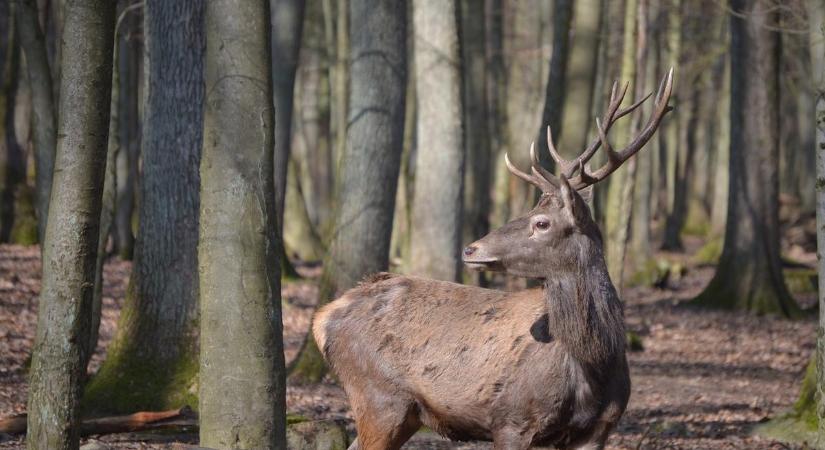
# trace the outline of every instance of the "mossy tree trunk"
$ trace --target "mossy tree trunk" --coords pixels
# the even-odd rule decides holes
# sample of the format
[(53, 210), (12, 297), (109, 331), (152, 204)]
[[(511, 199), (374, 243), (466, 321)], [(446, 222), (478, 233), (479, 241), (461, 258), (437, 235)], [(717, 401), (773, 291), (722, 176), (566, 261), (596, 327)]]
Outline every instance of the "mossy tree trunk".
[(43, 275), (37, 332), (33, 351), (28, 404), (28, 429), (27, 444), (29, 449), (77, 449), (79, 442), (78, 405), (84, 368), (80, 351), (87, 340), (94, 281), (94, 275), (108, 130), (115, 4), (108, 0), (72, 0), (66, 6), (66, 19), (62, 42), (62, 70), (58, 150), (56, 154), (54, 185), (58, 186), (50, 206), (43, 257)]
[(203, 24), (203, 4), (199, 2), (169, 2), (165, 0), (148, 0), (145, 5), (147, 46), (150, 64), (143, 140), (143, 168), (141, 206), (133, 269), (126, 300), (114, 342), (102, 367), (87, 389), (86, 405), (91, 410), (121, 413), (138, 409), (167, 409), (195, 403), (194, 385), (197, 373), (197, 351), (198, 289), (197, 264), (199, 181), (198, 168), (202, 144), (204, 31)]
[[(341, 159), (336, 194), (336, 214), (329, 251), (325, 259), (319, 294), (319, 303), (324, 304), (344, 290), (352, 287), (367, 274), (387, 270), (395, 199), (402, 148), (407, 70), (406, 39), (406, 3), (401, 1), (349, 0), (350, 39), (349, 72), (350, 83), (349, 102), (349, 125), (346, 140), (346, 151)], [(312, 382), (320, 380), (327, 370), (313, 338), (309, 334), (305, 344), (292, 366), (290, 377), (298, 382)]]
[(457, 5), (455, 1), (441, 0), (414, 0), (413, 5), (414, 50), (417, 105), (417, 133), (416, 170), (412, 211), (410, 272), (415, 274), (448, 281), (459, 281), (461, 274), (461, 258), (464, 170), (464, 148), (462, 136), (461, 59), (459, 52)]
[(213, 448), (264, 449), (286, 449), (285, 379), (280, 290), (279, 248), (275, 196), (274, 172), (274, 124), (270, 40), (269, 2), (262, 0), (210, 0), (206, 6), (206, 48), (205, 81), (207, 91), (204, 124), (200, 218), (199, 273), (201, 298), (200, 357), (200, 445)]
[(724, 246), (717, 270), (711, 282), (695, 301), (700, 304), (712, 307), (739, 309), (759, 314), (772, 313), (794, 318), (800, 315), (799, 309), (786, 287), (782, 273), (779, 246), (778, 194), (779, 104), (778, 79), (780, 35), (769, 28), (777, 24), (777, 12), (770, 7), (770, 0), (749, 1), (734, 0), (730, 6), (738, 13), (731, 16), (731, 93), (730, 122), (731, 126), (729, 192), (728, 212)]
[(54, 163), (56, 143), (56, 108), (54, 103), (51, 70), (49, 66), (45, 37), (40, 25), (36, 0), (20, 0), (17, 5), (17, 21), (19, 25), (20, 44), (26, 56), (26, 67), (32, 95), (32, 116), (33, 140), (36, 182), (36, 207), (38, 223), (38, 241), (43, 244), (45, 234)]

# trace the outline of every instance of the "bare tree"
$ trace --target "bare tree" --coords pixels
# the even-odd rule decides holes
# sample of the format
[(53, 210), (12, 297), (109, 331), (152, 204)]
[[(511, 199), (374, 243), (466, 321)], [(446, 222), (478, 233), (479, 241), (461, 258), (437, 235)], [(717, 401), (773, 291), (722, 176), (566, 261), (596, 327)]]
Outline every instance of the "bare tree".
[(199, 265), (201, 302), (200, 377), (200, 444), (207, 447), (272, 449), (286, 447), (285, 380), (278, 258), (279, 243), (275, 194), (274, 165), (274, 114), (272, 105), (269, 1), (224, 0), (207, 2), (205, 78), (206, 89), (201, 187)]
[(25, 53), (28, 78), (32, 94), (32, 117), (33, 139), (36, 180), (36, 201), (38, 224), (38, 240), (42, 245), (44, 241), (52, 179), (56, 144), (56, 110), (53, 97), (53, 89), (44, 33), (40, 26), (36, 0), (22, 0), (17, 5), (17, 20), (19, 24), (20, 44)]
[(70, 449), (78, 447), (78, 404), (84, 368), (80, 350), (87, 338), (93, 289), (109, 117), (115, 3), (108, 0), (76, 0), (66, 4), (66, 20), (62, 43), (61, 105), (58, 134), (62, 136), (56, 156), (54, 182), (57, 187), (50, 208), (43, 257), (43, 276), (37, 332), (33, 351), (28, 408), (28, 449)]
[(457, 281), (461, 274), (460, 252), (462, 235), (464, 162), (464, 150), (462, 136), (461, 64), (457, 24), (457, 5), (455, 1), (439, 0), (415, 0), (413, 6), (415, 76), (417, 100), (417, 134), (416, 169), (412, 213), (410, 269), (413, 273), (444, 280)]
[[(346, 147), (338, 172), (340, 176), (335, 196), (337, 208), (329, 251), (325, 260), (319, 295), (320, 303), (327, 303), (339, 292), (351, 287), (366, 275), (387, 269), (394, 207), (402, 146), (407, 71), (406, 38), (406, 3), (401, 1), (349, 0), (350, 35), (349, 76), (350, 81), (349, 118)], [(327, 370), (313, 338), (309, 337), (293, 365), (290, 376), (299, 381), (318, 381)]]
[(749, 1), (733, 0), (731, 6), (736, 14), (731, 14), (731, 93), (730, 120), (731, 126), (729, 199), (724, 248), (714, 278), (696, 300), (700, 304), (716, 307), (741, 309), (756, 313), (775, 313), (790, 317), (797, 317), (801, 312), (787, 289), (783, 276), (779, 251), (778, 182), (779, 95), (778, 77), (780, 42), (779, 33), (771, 29), (776, 25), (777, 13), (770, 0)]
[(128, 412), (136, 408), (155, 409), (191, 404), (196, 401), (192, 389), (197, 373), (197, 343), (198, 289), (197, 266), (199, 183), (198, 167), (202, 145), (204, 32), (203, 23), (203, 4), (199, 2), (169, 2), (165, 0), (147, 0), (145, 9), (149, 75), (143, 132), (143, 173), (138, 236), (135, 245), (135, 259), (125, 306), (126, 313), (121, 315), (115, 340), (102, 367), (87, 389), (87, 400), (91, 409), (112, 412)]

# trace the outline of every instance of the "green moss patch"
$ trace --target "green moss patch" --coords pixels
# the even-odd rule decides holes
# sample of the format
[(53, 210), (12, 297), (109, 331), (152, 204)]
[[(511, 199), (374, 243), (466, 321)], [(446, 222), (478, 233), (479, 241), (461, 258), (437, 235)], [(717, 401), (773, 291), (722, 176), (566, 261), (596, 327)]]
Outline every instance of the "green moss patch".
[(723, 247), (723, 240), (717, 237), (711, 239), (700, 248), (693, 257), (693, 262), (698, 265), (713, 265), (717, 264), (721, 255)]
[(785, 269), (783, 272), (786, 284), (790, 292), (796, 294), (803, 294), (816, 292), (818, 284), (818, 275), (816, 270), (810, 269)]
[(176, 361), (165, 363), (140, 357), (132, 352), (120, 351), (113, 349), (101, 369), (87, 385), (81, 405), (82, 412), (90, 415), (107, 414), (123, 414), (141, 410), (163, 410), (179, 408), (187, 405), (195, 411), (198, 407), (198, 377), (199, 363), (197, 355), (186, 353), (179, 356)]
[(10, 238), (11, 243), (23, 245), (33, 245), (38, 243), (38, 232), (34, 201), (34, 191), (30, 186), (22, 185), (17, 189), (15, 203), (15, 216)]
[(640, 351), (644, 351), (643, 341), (640, 335), (632, 331), (626, 331), (626, 346), (628, 350), (636, 352)]
[(818, 435), (818, 421), (816, 411), (817, 400), (816, 395), (816, 370), (813, 358), (807, 367), (798, 399), (789, 411), (755, 427), (753, 431), (756, 434), (784, 442), (810, 445), (816, 448), (825, 448), (825, 443)]

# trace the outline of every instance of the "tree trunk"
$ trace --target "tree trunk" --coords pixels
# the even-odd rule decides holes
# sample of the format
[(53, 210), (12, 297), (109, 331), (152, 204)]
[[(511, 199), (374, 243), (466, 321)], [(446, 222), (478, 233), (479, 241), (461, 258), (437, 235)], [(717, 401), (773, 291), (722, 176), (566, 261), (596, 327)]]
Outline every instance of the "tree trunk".
[(285, 198), (288, 162), (290, 155), (293, 94), (303, 20), (305, 2), (301, 0), (272, 0), (271, 5), (272, 39), (272, 60), (273, 90), (275, 110), (275, 139), (274, 167), (276, 211), (280, 234), (283, 229), (282, 225)]
[[(653, 256), (651, 242), (652, 238), (651, 231), (652, 212), (651, 214), (654, 157), (658, 151), (658, 140), (651, 139), (643, 150), (635, 156), (637, 166), (635, 175), (632, 204), (630, 245), (632, 253), (631, 261), (635, 270), (645, 269), (650, 266)], [(658, 74), (664, 70), (657, 63), (654, 59), (652, 45), (655, 40), (656, 36), (648, 36), (648, 31), (653, 24), (651, 19), (658, 14), (657, 4), (646, 4), (645, 17), (639, 17), (639, 31), (637, 52), (636, 56), (637, 72), (636, 98), (645, 95), (650, 86), (656, 86)], [(641, 113), (648, 114), (653, 104), (641, 108), (642, 110), (633, 116), (632, 128), (635, 135), (642, 127)]]
[(97, 345), (101, 319), (103, 284), (103, 268), (106, 258), (106, 248), (114, 217), (117, 186), (116, 159), (120, 149), (120, 143), (118, 130), (119, 122), (120, 76), (119, 66), (120, 48), (119, 26), (121, 22), (116, 23), (112, 62), (112, 84), (110, 106), (110, 114), (104, 182), (102, 196), (98, 243), (96, 260), (94, 293), (91, 310), (91, 323), (89, 331), (89, 338), (83, 352), (83, 364), (86, 369)]
[[(391, 2), (375, 0), (349, 0), (349, 17), (351, 21), (349, 69), (350, 79), (349, 116), (346, 151), (341, 160), (336, 198), (336, 223), (331, 232), (332, 239), (325, 263), (319, 291), (319, 303), (324, 304), (344, 290), (352, 287), (365, 275), (387, 269), (395, 198), (402, 148), (405, 102), (406, 72), (406, 3), (399, 1)], [(309, 334), (305, 345), (293, 364), (290, 376), (297, 381), (307, 382), (320, 380), (327, 371), (313, 338)]]
[(284, 209), (286, 198), (287, 174), (290, 157), (294, 87), (304, 14), (304, 0), (273, 0), (270, 7), (272, 33), (271, 38), (273, 89), (275, 112), (274, 168), (276, 216), (279, 237), (278, 242), (282, 247), (278, 250), (281, 260), (281, 264), (291, 276), (297, 275), (289, 260), (283, 247)]
[(36, 0), (22, 0), (17, 5), (17, 21), (19, 25), (20, 44), (26, 55), (26, 66), (32, 94), (32, 117), (33, 139), (36, 180), (36, 205), (38, 224), (38, 242), (43, 243), (45, 234), (54, 163), (56, 143), (56, 110), (53, 97), (53, 89), (44, 33), (40, 26)]
[[(489, 118), (486, 79), (488, 75), (485, 69), (485, 48), (484, 9), (477, 7), (471, 0), (461, 0), (460, 5), (461, 58), (463, 63), (462, 77), (463, 81), (465, 171), (464, 188), (464, 223), (463, 242), (469, 243), (487, 234), (490, 230), (489, 223), (491, 199), (491, 182), (492, 178), (490, 137), (486, 132), (489, 128)], [(485, 278), (483, 272), (476, 272), (473, 277), (481, 283)]]
[[(812, 80), (816, 88), (815, 113), (814, 119), (816, 136), (815, 141), (816, 183), (816, 203), (817, 247), (820, 253), (825, 247), (825, 39), (825, 2), (818, 0), (809, 0), (808, 8), (810, 33), (809, 34)], [(818, 293), (818, 300), (819, 318), (815, 357), (816, 377), (816, 384), (815, 407), (818, 426), (817, 431), (820, 443), (825, 442), (825, 386), (825, 289), (819, 288)], [(818, 286), (825, 286), (825, 258), (819, 256), (817, 260), (818, 270)]]
[(441, 280), (458, 281), (461, 275), (460, 251), (461, 247), (463, 203), (464, 150), (462, 136), (461, 63), (459, 54), (457, 24), (457, 6), (454, 0), (416, 0), (413, 4), (415, 76), (417, 99), (417, 133), (416, 172), (412, 212), (411, 245), (411, 273)]
[(554, 165), (546, 148), (547, 134), (547, 126), (551, 128), (553, 135), (554, 143), (558, 143), (559, 136), (563, 135), (562, 122), (565, 102), (567, 73), (567, 69), (570, 57), (570, 30), (573, 13), (573, 0), (555, 0), (554, 5), (553, 28), (553, 52), (550, 61), (549, 73), (545, 90), (545, 98), (541, 124), (536, 142), (539, 159), (546, 168), (553, 169)]
[(4, 139), (0, 146), (0, 168), (2, 172), (3, 182), (0, 191), (0, 242), (10, 243), (15, 220), (16, 198), (20, 185), (25, 182), (25, 169), (26, 161), (15, 128), (15, 115), (19, 90), (20, 50), (18, 43), (18, 26), (14, 12), (16, 5), (12, 4), (10, 8), (6, 57), (2, 75), (2, 85), (0, 85), (0, 139)]
[(198, 167), (202, 144), (204, 27), (202, 4), (148, 0), (145, 6), (147, 46), (150, 61), (143, 141), (143, 174), (138, 236), (135, 245), (135, 260), (126, 300), (113, 344), (102, 367), (87, 389), (87, 407), (95, 411), (122, 413), (139, 409), (151, 410), (168, 409), (196, 403), (193, 388), (197, 374), (197, 351), (198, 289), (197, 266), (199, 183)]
[(225, 0), (207, 2), (206, 15), (207, 44), (206, 48), (205, 81), (207, 95), (205, 104), (200, 219), (199, 273), (201, 298), (200, 419), (200, 445), (215, 448), (286, 449), (285, 383), (278, 253), (279, 248), (274, 184), (284, 185), (281, 180), (274, 180), (274, 115), (272, 109), (269, 1)]
[(731, 90), (730, 83), (730, 57), (726, 56), (724, 63), (722, 88), (718, 97), (719, 101), (716, 113), (717, 127), (716, 152), (711, 210), (711, 239), (721, 239), (725, 229), (729, 191), (729, 161), (731, 128), (729, 123)]
[(93, 292), (95, 263), (107, 143), (115, 18), (115, 3), (107, 0), (75, 0), (67, 5), (65, 29), (62, 38), (62, 69), (59, 130), (60, 141), (56, 155), (54, 185), (58, 187), (50, 206), (43, 257), (43, 281), (41, 291), (37, 333), (33, 350), (28, 405), (28, 433), (27, 444), (29, 449), (77, 449), (79, 444), (78, 402), (83, 374), (81, 351), (87, 337)]
[[(611, 175), (605, 217), (605, 253), (608, 270), (612, 279), (620, 291), (623, 283), (624, 267), (632, 205), (636, 162), (634, 158)], [(621, 79), (629, 85), (628, 92), (633, 93), (635, 97), (639, 97), (641, 83), (637, 82), (637, 64), (645, 59), (646, 40), (645, 29), (637, 27), (643, 20), (645, 14), (639, 14), (638, 9), (645, 10), (645, 0), (627, 0), (625, 4), (623, 45), (621, 71)], [(638, 114), (638, 112), (633, 121), (625, 120), (615, 125), (615, 141), (622, 146), (629, 142)], [(641, 73), (645, 74), (642, 66)]]
[[(682, 250), (681, 237), (681, 225), (678, 217), (674, 217), (676, 209), (676, 200), (681, 168), (679, 164), (680, 154), (684, 149), (679, 148), (680, 140), (680, 116), (679, 99), (681, 90), (676, 88), (670, 104), (674, 107), (672, 116), (663, 124), (661, 144), (662, 161), (666, 169), (666, 189), (667, 195), (665, 223), (665, 233), (662, 248), (668, 250)], [(681, 40), (681, 0), (670, 0), (667, 6), (667, 57), (669, 66), (676, 68), (679, 64), (682, 44)]]
[(119, 91), (119, 97), (118, 128), (120, 147), (116, 157), (116, 166), (117, 192), (113, 234), (115, 251), (123, 259), (132, 259), (134, 250), (133, 216), (135, 212), (136, 196), (136, 189), (138, 182), (138, 162), (141, 144), (140, 116), (139, 107), (141, 100), (140, 72), (143, 55), (141, 42), (132, 36), (139, 24), (139, 16), (137, 12), (130, 12), (119, 25), (126, 38), (118, 41), (118, 61), (119, 83), (122, 87)]
[(490, 171), (492, 190), (490, 223), (495, 227), (503, 225), (509, 216), (509, 207), (508, 172), (501, 156), (504, 148), (507, 125), (507, 86), (503, 44), (503, 25), (504, 8), (502, 0), (485, 0), (484, 4), (485, 16), (485, 84), (487, 104), (486, 110), (488, 115), (486, 133), (488, 141), (491, 163)]
[[(558, 148), (564, 157), (576, 157), (585, 149), (592, 125), (590, 106), (593, 100), (594, 87), (596, 76), (600, 42), (601, 0), (580, 0), (574, 4), (572, 28), (572, 41), (570, 45), (569, 58), (566, 75), (563, 112), (559, 131), (553, 130), (558, 143)], [(539, 141), (538, 146), (543, 146), (545, 141)]]
[[(758, 314), (775, 313), (790, 317), (799, 317), (800, 311), (787, 289), (783, 278), (779, 249), (778, 194), (778, 146), (779, 130), (778, 113), (779, 107), (778, 76), (780, 44), (779, 34), (768, 28), (777, 24), (777, 13), (769, 0), (750, 1), (734, 0), (731, 7), (739, 14), (731, 15), (731, 113), (730, 176), (728, 212), (724, 246), (716, 273), (709, 285), (695, 301), (708, 306), (746, 310)], [(748, 113), (759, 110), (759, 114)]]

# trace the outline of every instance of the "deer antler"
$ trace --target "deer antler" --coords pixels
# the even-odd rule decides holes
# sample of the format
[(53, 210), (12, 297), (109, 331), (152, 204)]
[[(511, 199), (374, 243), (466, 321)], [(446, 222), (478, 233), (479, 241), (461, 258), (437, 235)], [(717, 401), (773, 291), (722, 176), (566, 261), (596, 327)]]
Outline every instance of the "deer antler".
[[(614, 150), (607, 139), (607, 135), (610, 129), (617, 120), (634, 111), (650, 97), (652, 93), (623, 109), (619, 109), (628, 89), (627, 83), (619, 94), (616, 81), (612, 86), (610, 100), (602, 119), (595, 119), (598, 136), (579, 156), (572, 160), (563, 159), (554, 145), (550, 126), (547, 127), (547, 144), (549, 153), (559, 167), (559, 177), (555, 176), (541, 166), (535, 153), (534, 142), (531, 146), (531, 174), (527, 174), (514, 167), (506, 154), (505, 159), (508, 168), (513, 174), (538, 187), (545, 193), (560, 186), (560, 177), (568, 179), (571, 186), (577, 190), (583, 189), (604, 179), (642, 148), (651, 138), (659, 126), (664, 115), (672, 109), (667, 105), (672, 93), (673, 69), (672, 66), (660, 83), (655, 99), (655, 107), (644, 128), (625, 148), (619, 151)], [(607, 162), (592, 174), (587, 167), (587, 163), (601, 146), (607, 154)], [(573, 176), (578, 170), (578, 176)]]

